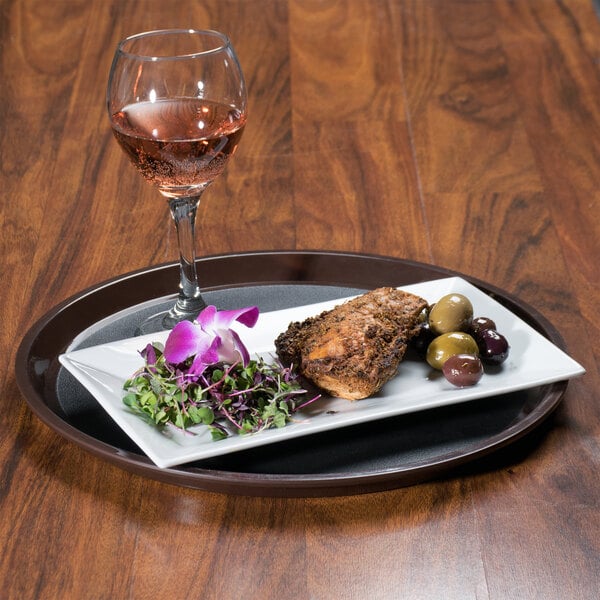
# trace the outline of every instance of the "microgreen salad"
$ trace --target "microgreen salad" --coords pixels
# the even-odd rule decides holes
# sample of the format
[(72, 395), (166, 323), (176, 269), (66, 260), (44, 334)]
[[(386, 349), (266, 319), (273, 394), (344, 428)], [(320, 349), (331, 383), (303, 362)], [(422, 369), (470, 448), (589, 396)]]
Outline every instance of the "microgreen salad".
[(207, 306), (194, 322), (184, 321), (177, 324), (170, 333), (164, 345), (153, 341), (140, 351), (145, 364), (124, 383), (125, 394), (123, 401), (131, 411), (158, 427), (172, 427), (193, 435), (189, 428), (201, 424), (209, 427), (213, 439), (218, 440), (237, 434), (255, 433), (265, 429), (285, 426), (295, 412), (318, 399), (320, 395), (312, 396), (301, 386), (292, 366), (284, 366), (278, 360), (269, 363), (262, 358), (251, 359), (248, 351), (237, 332), (230, 327), (236, 321), (250, 328), (256, 324), (259, 314), (257, 307), (218, 311), (215, 306)]

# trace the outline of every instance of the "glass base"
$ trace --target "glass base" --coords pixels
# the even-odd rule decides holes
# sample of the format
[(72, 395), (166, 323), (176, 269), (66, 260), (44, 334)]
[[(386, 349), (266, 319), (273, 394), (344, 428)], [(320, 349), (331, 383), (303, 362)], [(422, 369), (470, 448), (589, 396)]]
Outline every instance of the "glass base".
[(157, 313), (149, 317), (136, 326), (135, 333), (136, 336), (159, 332), (166, 331), (172, 329), (177, 322), (170, 323), (170, 320), (167, 320), (170, 314), (170, 311), (162, 311), (164, 312)]
[[(150, 316), (140, 323), (136, 328), (136, 335), (142, 335), (164, 331), (170, 331), (178, 323), (185, 320), (192, 321), (196, 319), (201, 311), (206, 307), (206, 303), (200, 298), (195, 298), (193, 303), (187, 300), (186, 310), (181, 310), (181, 302), (178, 301), (171, 309), (160, 312)], [(189, 307), (191, 303), (195, 308)]]

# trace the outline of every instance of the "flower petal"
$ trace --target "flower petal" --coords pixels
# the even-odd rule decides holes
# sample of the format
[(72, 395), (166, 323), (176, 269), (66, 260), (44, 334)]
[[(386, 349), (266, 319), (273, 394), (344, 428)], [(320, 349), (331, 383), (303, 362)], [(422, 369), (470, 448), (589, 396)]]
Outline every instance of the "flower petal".
[(229, 311), (232, 312), (237, 313), (235, 320), (236, 320), (244, 325), (249, 328), (252, 328), (257, 322), (259, 315), (259, 310), (257, 306), (252, 306), (241, 309), (237, 311)]
[(169, 335), (165, 343), (164, 354), (165, 359), (170, 363), (177, 364), (196, 354), (200, 351), (210, 345), (210, 338), (198, 325), (189, 321), (182, 321), (177, 323)]
[(197, 355), (187, 371), (187, 376), (193, 376), (200, 377), (209, 365), (202, 360), (202, 356)]
[[(250, 328), (256, 324), (259, 314), (259, 308), (254, 306), (244, 308), (232, 310), (214, 311), (210, 312), (210, 317), (207, 315), (207, 323), (205, 328), (203, 319), (202, 323), (204, 328), (219, 329), (227, 329), (235, 320)], [(208, 318), (210, 318), (210, 325), (208, 322)], [(206, 307), (210, 309), (215, 307)]]
[(199, 377), (208, 366), (218, 363), (220, 359), (218, 352), (218, 348), (221, 342), (219, 337), (217, 335), (212, 341), (209, 346), (197, 354), (187, 372), (190, 375)]
[(230, 329), (230, 333), (233, 339), (234, 345), (236, 350), (239, 354), (241, 358), (243, 366), (246, 367), (250, 360), (249, 352), (239, 336), (235, 331), (231, 330)]
[(226, 363), (233, 364), (239, 361), (240, 357), (236, 347), (235, 341), (232, 335), (233, 331), (228, 329), (220, 332), (218, 351), (219, 360)]
[(213, 305), (209, 305), (202, 310), (198, 316), (196, 320), (199, 325), (206, 331), (210, 331), (213, 327), (213, 323), (215, 316), (218, 312), (216, 307)]
[(208, 365), (218, 363), (220, 359), (219, 356), (219, 349), (221, 345), (221, 339), (219, 336), (215, 336), (209, 344), (199, 352), (198, 356), (201, 356), (202, 360)]

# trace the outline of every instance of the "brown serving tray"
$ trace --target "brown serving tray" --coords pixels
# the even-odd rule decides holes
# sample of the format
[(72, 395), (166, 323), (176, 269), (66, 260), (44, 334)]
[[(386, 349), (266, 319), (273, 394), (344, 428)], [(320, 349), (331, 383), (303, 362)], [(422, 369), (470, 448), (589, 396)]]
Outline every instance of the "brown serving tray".
[[(53, 308), (28, 331), (17, 350), (16, 375), (19, 387), (33, 412), (57, 433), (98, 456), (131, 472), (168, 483), (216, 492), (260, 496), (324, 496), (366, 493), (411, 485), (432, 479), (470, 473), (520, 460), (544, 432), (547, 419), (557, 407), (568, 385), (565, 381), (485, 399), (354, 426), (165, 469), (155, 466), (111, 419), (85, 389), (57, 362), (62, 352), (132, 336), (138, 323), (158, 308), (171, 303), (178, 280), (178, 264), (167, 264), (120, 276), (84, 291)], [(493, 286), (454, 271), (416, 262), (370, 255), (316, 252), (258, 252), (206, 257), (197, 262), (206, 300), (223, 309), (257, 304), (262, 312), (340, 298), (380, 286), (400, 286), (450, 276), (461, 276), (489, 294), (562, 349), (563, 342), (555, 328), (533, 308)]]

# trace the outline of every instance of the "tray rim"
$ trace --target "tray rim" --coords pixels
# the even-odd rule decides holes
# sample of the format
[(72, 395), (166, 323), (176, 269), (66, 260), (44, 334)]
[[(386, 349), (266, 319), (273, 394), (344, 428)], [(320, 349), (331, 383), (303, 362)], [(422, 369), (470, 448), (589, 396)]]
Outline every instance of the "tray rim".
[[(31, 353), (36, 342), (60, 315), (99, 292), (135, 279), (178, 270), (178, 263), (169, 262), (119, 275), (89, 287), (67, 298), (49, 310), (30, 327), (21, 340), (15, 357), (15, 371), (17, 384), (27, 404), (37, 417), (58, 434), (104, 460), (131, 472), (167, 483), (221, 493), (260, 496), (320, 496), (345, 495), (387, 490), (423, 482), (449, 473), (454, 469), (513, 444), (539, 427), (559, 406), (569, 381), (562, 381), (539, 387), (545, 390), (543, 397), (531, 413), (511, 426), (462, 451), (451, 452), (425, 464), (414, 463), (383, 470), (346, 473), (290, 474), (261, 474), (214, 470), (185, 465), (169, 468), (158, 468), (145, 456), (118, 448), (85, 433), (64, 419), (48, 405), (45, 390), (40, 391), (33, 383), (32, 372), (36, 370)], [(206, 256), (198, 260), (199, 266), (213, 262), (271, 258), (275, 260), (299, 259), (304, 263), (312, 258), (387, 263), (437, 273), (440, 277), (459, 276), (508, 305), (531, 325), (564, 351), (564, 342), (554, 325), (536, 309), (497, 287), (460, 272), (421, 262), (371, 254), (328, 251), (257, 251)], [(212, 290), (265, 285), (354, 285), (344, 282), (290, 279), (284, 280), (256, 280), (205, 286), (206, 291)], [(44, 384), (55, 382), (59, 367), (57, 358), (63, 346), (54, 352), (54, 365), (49, 364), (50, 377), (44, 372)], [(71, 333), (71, 341), (84, 330)], [(92, 326), (99, 318), (86, 326)]]

